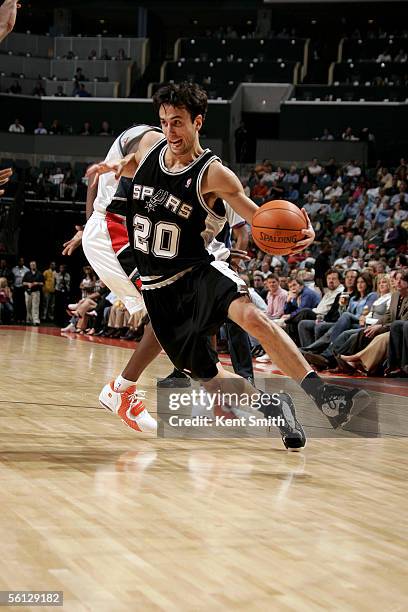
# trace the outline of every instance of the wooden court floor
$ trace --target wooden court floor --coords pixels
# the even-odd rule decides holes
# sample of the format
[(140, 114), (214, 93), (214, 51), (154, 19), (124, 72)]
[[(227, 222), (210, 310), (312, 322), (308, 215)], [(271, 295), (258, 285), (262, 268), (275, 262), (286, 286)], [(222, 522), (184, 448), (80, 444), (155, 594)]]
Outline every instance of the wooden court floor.
[[(0, 411), (0, 590), (56, 590), (64, 592), (64, 610), (105, 612), (223, 610), (298, 611), (400, 611), (408, 609), (407, 438), (311, 438), (303, 453), (287, 453), (277, 438), (192, 440), (157, 439), (128, 430), (118, 418), (98, 407), (97, 398), (101, 386), (119, 372), (131, 353), (128, 349), (42, 334), (38, 330), (18, 331), (0, 328), (1, 380)], [(155, 378), (169, 373), (169, 361), (161, 355), (140, 381), (148, 392), (147, 405), (155, 408)], [(48, 607), (19, 608), (45, 611)]]

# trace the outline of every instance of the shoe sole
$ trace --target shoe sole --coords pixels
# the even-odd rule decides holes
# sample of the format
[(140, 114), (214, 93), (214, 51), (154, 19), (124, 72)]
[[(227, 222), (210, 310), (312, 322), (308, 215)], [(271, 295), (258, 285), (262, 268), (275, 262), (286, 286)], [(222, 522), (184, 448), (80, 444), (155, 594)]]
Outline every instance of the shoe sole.
[(353, 418), (357, 416), (371, 403), (371, 399), (367, 392), (361, 390), (356, 393), (352, 400), (353, 403), (345, 421), (341, 423), (340, 428), (344, 429), (344, 428)]
[(113, 411), (106, 405), (100, 400), (99, 401), (100, 406), (112, 414), (114, 414), (114, 411)]

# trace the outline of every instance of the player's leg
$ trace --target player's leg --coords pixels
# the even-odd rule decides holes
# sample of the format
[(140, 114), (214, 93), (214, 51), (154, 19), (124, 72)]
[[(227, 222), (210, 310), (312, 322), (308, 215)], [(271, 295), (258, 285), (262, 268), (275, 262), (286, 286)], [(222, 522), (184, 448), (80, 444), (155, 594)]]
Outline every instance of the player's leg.
[(134, 265), (132, 257), (131, 269), (124, 268), (118, 258), (125, 256), (125, 251), (130, 251), (126, 227), (120, 222), (110, 222), (110, 230), (105, 216), (94, 212), (85, 227), (82, 241), (84, 253), (89, 262), (100, 278), (118, 298), (122, 300), (130, 314), (143, 307), (143, 301), (137, 288), (130, 278)]
[(270, 320), (245, 297), (241, 297), (232, 302), (229, 307), (228, 316), (249, 333), (257, 337), (266, 351), (281, 370), (301, 385), (304, 391), (313, 399), (320, 410), (324, 413), (335, 428), (342, 426), (349, 422), (352, 417), (360, 412), (370, 403), (369, 395), (365, 392), (357, 389), (351, 390), (335, 385), (326, 384), (310, 367), (294, 343), (280, 327), (276, 325)]
[(298, 450), (304, 447), (306, 443), (306, 436), (302, 426), (296, 416), (295, 408), (291, 397), (288, 393), (282, 392), (271, 394), (259, 390), (247, 379), (240, 376), (235, 373), (226, 371), (219, 362), (217, 365), (218, 373), (215, 377), (202, 383), (204, 388), (209, 393), (216, 394), (227, 399), (238, 397), (238, 405), (229, 405), (219, 407), (225, 412), (231, 410), (234, 416), (238, 414), (237, 409), (239, 409), (239, 398), (247, 397), (252, 399), (250, 404), (254, 406), (261, 404), (261, 408), (257, 408), (265, 417), (280, 417), (278, 427), (285, 447), (289, 450)]

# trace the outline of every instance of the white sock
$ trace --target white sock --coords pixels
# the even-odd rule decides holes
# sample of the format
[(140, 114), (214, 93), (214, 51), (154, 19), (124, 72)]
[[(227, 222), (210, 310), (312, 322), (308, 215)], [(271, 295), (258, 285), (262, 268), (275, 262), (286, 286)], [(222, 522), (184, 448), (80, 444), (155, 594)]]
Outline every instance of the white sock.
[(114, 384), (114, 390), (117, 392), (122, 393), (128, 389), (130, 387), (136, 384), (135, 381), (131, 381), (126, 379), (120, 375), (115, 379)]

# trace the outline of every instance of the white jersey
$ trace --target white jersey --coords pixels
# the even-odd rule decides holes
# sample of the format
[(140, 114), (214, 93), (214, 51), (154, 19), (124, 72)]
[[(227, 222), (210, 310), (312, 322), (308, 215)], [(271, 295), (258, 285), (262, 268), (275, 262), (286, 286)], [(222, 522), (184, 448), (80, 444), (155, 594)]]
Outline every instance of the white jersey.
[[(214, 256), (215, 260), (220, 261), (226, 261), (230, 255), (230, 251), (225, 242), (215, 239), (213, 239), (211, 243), (206, 247), (209, 253)], [(230, 231), (235, 227), (245, 224), (245, 220), (237, 213), (232, 208), (229, 204), (224, 201), (226, 222), (228, 223), (230, 229), (228, 230)]]
[[(137, 144), (145, 133), (153, 130), (161, 132), (159, 128), (147, 125), (135, 125), (122, 133), (114, 142), (106, 155), (105, 162), (121, 159), (127, 155), (133, 150), (135, 152), (137, 149)], [(95, 197), (93, 208), (96, 211), (105, 215), (107, 206), (110, 204), (117, 190), (118, 183), (113, 172), (110, 172), (99, 176), (97, 196)]]

